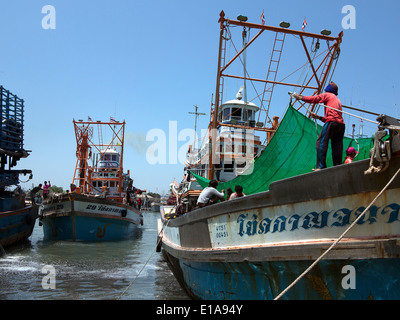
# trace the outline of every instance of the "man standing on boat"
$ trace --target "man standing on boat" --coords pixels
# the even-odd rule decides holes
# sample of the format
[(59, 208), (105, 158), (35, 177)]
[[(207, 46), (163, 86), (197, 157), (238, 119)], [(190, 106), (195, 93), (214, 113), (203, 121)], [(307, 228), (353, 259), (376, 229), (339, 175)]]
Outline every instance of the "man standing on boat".
[(323, 118), (314, 113), (311, 113), (311, 118), (318, 119), (325, 123), (320, 134), (316, 144), (317, 154), (317, 165), (316, 170), (326, 168), (326, 158), (329, 141), (331, 141), (333, 164), (334, 166), (342, 164), (343, 146), (343, 139), (345, 130), (345, 126), (341, 110), (342, 110), (342, 106), (341, 102), (337, 96), (338, 94), (338, 87), (333, 81), (325, 88), (325, 93), (315, 96), (302, 96), (298, 94), (293, 94), (294, 98), (308, 103), (317, 104), (322, 104), (331, 108), (325, 107), (325, 114)]

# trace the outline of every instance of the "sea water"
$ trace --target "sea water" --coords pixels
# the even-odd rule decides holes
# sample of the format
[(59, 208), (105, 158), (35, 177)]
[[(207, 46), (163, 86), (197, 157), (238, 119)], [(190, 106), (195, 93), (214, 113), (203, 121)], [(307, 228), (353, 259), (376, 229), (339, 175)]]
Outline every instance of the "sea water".
[(139, 228), (134, 236), (128, 240), (108, 242), (43, 241), (43, 228), (37, 222), (33, 232), (28, 241), (11, 247), (5, 248), (6, 254), (0, 253), (0, 300), (47, 300), (51, 299), (68, 300), (83, 300), (87, 299), (96, 300), (108, 299), (115, 300), (185, 300), (189, 298), (176, 280), (162, 254), (155, 251), (157, 236), (157, 221), (159, 214), (144, 210), (144, 225)]

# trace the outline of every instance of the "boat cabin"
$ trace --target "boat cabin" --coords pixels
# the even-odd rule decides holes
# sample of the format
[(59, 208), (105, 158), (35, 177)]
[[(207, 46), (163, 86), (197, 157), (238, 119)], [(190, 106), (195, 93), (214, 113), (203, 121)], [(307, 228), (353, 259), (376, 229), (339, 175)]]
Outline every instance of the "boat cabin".
[(91, 180), (92, 192), (98, 195), (102, 194), (107, 189), (107, 197), (120, 197), (119, 188), (120, 174), (122, 174), (122, 190), (125, 190), (129, 175), (122, 173), (120, 167), (121, 159), (121, 155), (117, 151), (110, 148), (105, 149), (107, 150), (103, 150), (99, 153), (95, 154), (94, 161), (93, 170), (91, 174)]
[(225, 102), (221, 106), (221, 111), (219, 114), (219, 120), (221, 124), (218, 128), (219, 136), (218, 134), (220, 164), (216, 166), (216, 174), (215, 178), (220, 181), (228, 181), (243, 173), (251, 164), (254, 158), (261, 149), (260, 137), (255, 135), (253, 128), (257, 126), (263, 126), (263, 123), (256, 123), (256, 114), (259, 109), (254, 103), (236, 99)]
[[(259, 108), (253, 103), (235, 99), (236, 100), (231, 100), (226, 102), (221, 105), (220, 110), (219, 119), (222, 124), (243, 125), (241, 126), (256, 127), (255, 115)], [(226, 126), (221, 128), (227, 128)]]

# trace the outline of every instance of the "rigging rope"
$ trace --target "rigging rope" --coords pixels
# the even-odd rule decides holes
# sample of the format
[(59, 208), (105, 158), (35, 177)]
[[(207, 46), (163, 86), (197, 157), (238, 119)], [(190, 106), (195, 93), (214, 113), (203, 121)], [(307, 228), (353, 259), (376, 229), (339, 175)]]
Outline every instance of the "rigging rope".
[(299, 281), (321, 260), (339, 243), (348, 232), (348, 231), (354, 227), (357, 223), (365, 214), (378, 199), (386, 190), (389, 186), (394, 180), (400, 172), (400, 167), (397, 171), (382, 190), (380, 192), (373, 200), (368, 206), (357, 218), (342, 234), (319, 258), (294, 281), (273, 300), (278, 300), (285, 294)]
[(120, 300), (121, 298), (133, 284), (137, 279), (140, 275), (148, 263), (150, 259), (156, 250), (160, 243), (162, 239), (162, 236), (160, 236), (163, 232), (164, 229), (168, 224), (170, 220), (165, 219), (164, 223), (158, 235), (158, 240), (155, 247), (151, 253), (149, 257), (139, 272), (136, 276), (127, 287), (116, 300)]

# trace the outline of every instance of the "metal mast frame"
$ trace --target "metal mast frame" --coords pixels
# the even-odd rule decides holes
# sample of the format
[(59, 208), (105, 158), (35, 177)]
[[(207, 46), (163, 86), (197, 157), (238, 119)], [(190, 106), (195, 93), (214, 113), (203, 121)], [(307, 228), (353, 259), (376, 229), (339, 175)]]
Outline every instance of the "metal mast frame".
[[(103, 181), (107, 180), (116, 182), (118, 186), (118, 197), (110, 197), (110, 198), (118, 201), (122, 201), (123, 195), (122, 183), (123, 177), (123, 164), (125, 121), (121, 122), (104, 122), (98, 121), (94, 122), (90, 121), (77, 121), (73, 120), (77, 145), (77, 153), (76, 151), (77, 160), (72, 183), (77, 185), (81, 192), (85, 193), (89, 193), (95, 189), (93, 186), (93, 181), (101, 180)], [(93, 161), (93, 167), (89, 166), (88, 161), (92, 156), (92, 152), (96, 152), (100, 153), (112, 148), (120, 148), (120, 157), (119, 166), (110, 169), (117, 169), (115, 178), (92, 178), (92, 174), (98, 167), (101, 157)], [(112, 134), (112, 138), (109, 144), (103, 143), (102, 139), (103, 130), (102, 126), (108, 128)], [(97, 126), (99, 141), (97, 144), (93, 139), (94, 126)]]
[[(208, 178), (212, 179), (214, 175), (214, 167), (216, 152), (216, 127), (227, 125), (218, 121), (219, 108), (222, 103), (223, 89), (224, 78), (233, 78), (261, 82), (275, 86), (287, 86), (300, 88), (300, 94), (306, 89), (310, 89), (314, 90), (314, 95), (322, 92), (328, 78), (333, 62), (337, 57), (340, 52), (340, 45), (342, 41), (343, 31), (339, 33), (338, 37), (333, 37), (328, 35), (318, 34), (284, 28), (280, 27), (276, 27), (242, 21), (226, 19), (224, 11), (221, 11), (219, 20), (220, 28), (217, 79), (216, 84), (214, 108), (212, 108), (210, 116), (210, 128), (212, 129), (209, 135), (210, 142), (209, 161), (209, 171)], [(259, 79), (246, 76), (227, 74), (225, 72), (232, 63), (240, 57), (240, 55), (265, 31), (294, 35), (299, 37), (303, 47), (309, 64), (312, 70), (312, 74), (304, 85), (285, 82)], [(260, 30), (231, 60), (226, 63), (226, 38), (224, 35), (229, 25), (240, 26), (246, 28)], [(319, 66), (315, 66), (304, 41), (305, 37), (333, 42)], [(275, 128), (269, 128), (263, 127), (259, 128), (249, 127), (249, 129), (273, 133)], [(316, 82), (315, 86), (309, 85), (314, 78)], [(315, 106), (312, 106), (311, 111), (314, 112)], [(246, 127), (241, 126), (237, 126), (239, 128), (246, 129)], [(231, 127), (235, 127), (235, 125), (230, 124)]]

